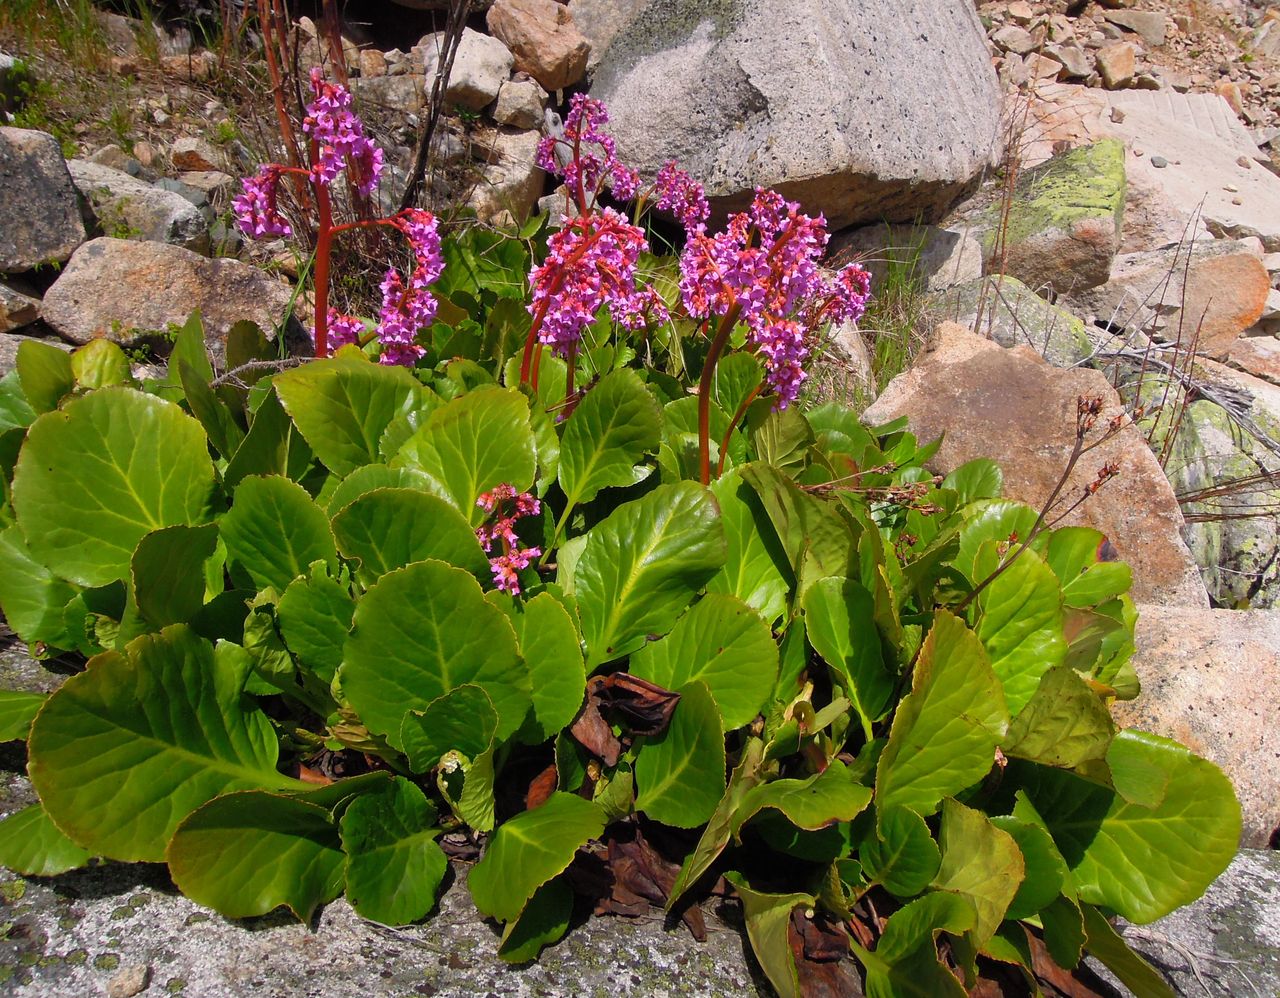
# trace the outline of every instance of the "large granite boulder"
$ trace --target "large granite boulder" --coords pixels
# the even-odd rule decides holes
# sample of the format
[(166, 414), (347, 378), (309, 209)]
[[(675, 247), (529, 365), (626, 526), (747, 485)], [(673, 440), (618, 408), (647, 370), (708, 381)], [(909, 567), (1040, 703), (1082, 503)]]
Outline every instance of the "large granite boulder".
[[(1089, 369), (1058, 370), (1027, 347), (1006, 348), (954, 325), (940, 327), (937, 348), (918, 359), (914, 367), (894, 380), (862, 418), (872, 426), (906, 415), (913, 433), (925, 441), (944, 436), (941, 447), (930, 463), (931, 470), (944, 474), (973, 458), (995, 458), (1003, 469), (1006, 495), (1040, 508), (1061, 478), (1075, 441), (1077, 398), (1100, 397), (1105, 403), (1096, 433), (1124, 409), (1105, 375)], [(1102, 530), (1133, 570), (1133, 595), (1136, 600), (1174, 606), (1207, 607), (1208, 599), (1196, 565), (1182, 537), (1183, 517), (1169, 482), (1137, 427), (1127, 426), (1085, 456), (1068, 480), (1062, 495), (1078, 497), (1105, 463), (1118, 462), (1122, 472), (1062, 522)]]
[(493, 35), (504, 43), (513, 54), (515, 70), (529, 75), (548, 91), (562, 90), (580, 81), (586, 72), (590, 45), (576, 25), (568, 7), (553, 0), (497, 0), (486, 14), (486, 23)]
[(173, 324), (182, 325), (196, 308), (202, 313), (208, 346), (220, 362), (229, 328), (240, 320), (253, 320), (270, 335), (282, 326), (291, 340), (301, 332), (292, 324), (286, 325), (291, 302), (291, 289), (255, 267), (234, 259), (207, 259), (180, 247), (156, 242), (136, 242), (105, 237), (92, 240), (80, 248), (44, 298), (41, 317), (66, 339), (79, 345), (101, 336), (125, 345), (153, 340)]
[(824, 211), (833, 229), (861, 221), (899, 221), (938, 218), (998, 152), (1000, 93), (974, 6), (941, 0), (771, 0), (651, 0), (614, 39), (596, 71), (590, 93), (608, 104), (621, 159), (649, 177), (672, 158), (701, 181), (720, 211), (744, 206), (756, 186), (774, 187), (812, 211)]
[(128, 238), (171, 243), (200, 253), (207, 252), (209, 245), (208, 224), (198, 208), (182, 195), (138, 180), (123, 171), (83, 160), (70, 160), (67, 165), (73, 180), (101, 233)]
[(1137, 700), (1116, 703), (1113, 708), (1118, 723), (1173, 738), (1218, 765), (1233, 782), (1242, 805), (1244, 817), (1243, 845), (1265, 849), (1280, 826), (1280, 770), (1275, 763), (1280, 754), (1280, 610), (1235, 611), (1141, 606), (1136, 635), (1136, 653), (1133, 664), (1143, 688)]
[(22, 272), (44, 264), (65, 262), (86, 237), (74, 187), (56, 138), (43, 132), (0, 126), (0, 273)]

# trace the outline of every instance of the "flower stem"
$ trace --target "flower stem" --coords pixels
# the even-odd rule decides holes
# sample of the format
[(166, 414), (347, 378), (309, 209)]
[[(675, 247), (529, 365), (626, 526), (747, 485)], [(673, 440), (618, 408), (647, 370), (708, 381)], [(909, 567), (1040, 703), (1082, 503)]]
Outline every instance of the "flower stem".
[(699, 407), (698, 416), (700, 459), (700, 478), (703, 485), (709, 485), (711, 480), (710, 470), (709, 431), (710, 394), (715, 368), (727, 342), (741, 309), (741, 304), (736, 301), (724, 316), (712, 342), (702, 373), (699, 386)]
[(736, 426), (743, 417), (747, 409), (759, 396), (763, 387), (763, 382), (749, 392), (737, 409), (729, 423), (720, 446), (720, 452), (716, 474), (718, 479), (723, 473), (728, 449), (733, 431)]
[[(313, 188), (318, 210), (319, 222), (316, 249), (315, 280), (315, 356), (322, 359), (328, 355), (327, 332), (327, 322), (329, 287), (329, 272), (333, 234), (332, 211), (328, 187), (317, 180)], [(311, 157), (313, 162), (318, 162), (318, 149), (314, 141), (311, 146)]]

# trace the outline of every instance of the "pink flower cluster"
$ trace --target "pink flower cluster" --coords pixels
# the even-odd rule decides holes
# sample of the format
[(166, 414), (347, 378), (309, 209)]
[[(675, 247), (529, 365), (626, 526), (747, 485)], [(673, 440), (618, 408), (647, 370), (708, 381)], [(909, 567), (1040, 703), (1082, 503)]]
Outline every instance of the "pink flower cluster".
[(703, 185), (693, 180), (688, 173), (677, 168), (675, 162), (666, 162), (659, 171), (655, 180), (656, 208), (669, 212), (682, 224), (688, 233), (703, 232), (709, 213), (709, 207), (705, 195)]
[(386, 221), (403, 233), (410, 245), (415, 261), (407, 286), (395, 268), (388, 269), (381, 284), (382, 300), (377, 331), (382, 350), (380, 361), (385, 364), (412, 366), (425, 350), (415, 342), (419, 332), (433, 323), (437, 308), (437, 301), (427, 288), (442, 274), (444, 263), (436, 219), (432, 213), (418, 209), (407, 209)]
[(602, 130), (609, 119), (604, 103), (580, 93), (572, 96), (570, 110), (564, 120), (564, 136), (546, 135), (538, 144), (536, 164), (548, 173), (560, 176), (579, 203), (580, 211), (587, 211), (594, 203), (604, 181), (608, 181), (612, 193), (621, 200), (631, 200), (635, 195), (639, 181), (637, 173), (617, 160), (615, 140)]
[[(353, 344), (358, 344), (365, 331), (365, 325), (360, 319), (340, 313), (335, 309), (329, 308), (327, 313), (328, 317), (327, 327), (328, 347), (330, 351), (335, 351), (344, 345)], [(313, 326), (308, 332), (313, 344), (315, 339), (315, 330)]]
[(726, 315), (735, 307), (765, 365), (766, 382), (777, 396), (777, 408), (784, 408), (795, 399), (806, 376), (804, 369), (818, 325), (831, 319), (860, 317), (866, 302), (865, 272), (853, 263), (830, 281), (823, 278), (817, 266), (828, 240), (824, 217), (813, 218), (799, 212), (799, 206), (773, 191), (758, 189), (748, 211), (731, 216), (724, 231), (711, 237), (701, 231), (692, 232), (681, 258), (681, 292), (688, 313), (697, 318)]
[(383, 166), (383, 152), (364, 133), (363, 124), (351, 110), (352, 96), (344, 86), (325, 81), (323, 72), (318, 66), (311, 70), (310, 81), (315, 98), (308, 106), (302, 128), (317, 145), (318, 157), (312, 168), (313, 177), (320, 183), (330, 184), (345, 167), (351, 180), (361, 194), (367, 197), (375, 187)]
[(640, 328), (647, 321), (666, 321), (666, 308), (653, 290), (636, 291), (635, 272), (640, 253), (649, 249), (643, 232), (609, 207), (572, 219), (549, 239), (547, 259), (531, 272), (532, 299), (527, 309), (535, 316), (539, 342), (552, 346), (555, 352), (567, 359), (601, 306), (607, 303), (614, 320), (631, 328)]
[(525, 568), (542, 553), (538, 547), (521, 548), (513, 525), (517, 519), (539, 514), (541, 507), (539, 500), (529, 493), (518, 493), (511, 484), (500, 484), (490, 491), (479, 495), (476, 505), (490, 517), (490, 521), (476, 529), (476, 534), (485, 552), (490, 555), (490, 564), (496, 588), (514, 595), (520, 594), (521, 590), (517, 573)]
[(292, 235), (291, 226), (278, 210), (277, 201), (278, 185), (282, 168), (277, 164), (267, 164), (260, 167), (257, 174), (242, 179), (242, 193), (233, 200), (233, 210), (239, 227), (243, 233), (251, 238), (258, 239), (273, 236), (287, 237)]

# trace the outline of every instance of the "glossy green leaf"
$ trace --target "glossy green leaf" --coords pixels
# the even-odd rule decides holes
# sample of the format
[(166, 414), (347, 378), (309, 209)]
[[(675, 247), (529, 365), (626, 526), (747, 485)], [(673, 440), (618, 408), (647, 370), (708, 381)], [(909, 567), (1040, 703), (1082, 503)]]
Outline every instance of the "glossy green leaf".
[(1106, 537), (1100, 531), (1083, 527), (1065, 527), (1052, 531), (1045, 553), (1045, 561), (1058, 578), (1062, 587), (1065, 605), (1071, 607), (1092, 607), (1128, 592), (1132, 579), (1132, 569), (1124, 562), (1100, 560), (1109, 547)]
[(1025, 877), (1005, 915), (1006, 919), (1023, 919), (1038, 913), (1059, 897), (1069, 876), (1066, 864), (1048, 832), (1041, 826), (1021, 821), (1012, 816), (994, 816), (989, 819), (993, 825), (1013, 838), (1022, 854), (1025, 866)]
[(23, 393), (17, 371), (13, 370), (0, 377), (0, 435), (29, 426), (35, 419), (37, 415)]
[(973, 906), (962, 896), (945, 892), (931, 892), (904, 906), (890, 916), (875, 951), (871, 954), (854, 944), (854, 953), (867, 969), (865, 988), (868, 998), (961, 998), (968, 993), (958, 979), (938, 962), (935, 939), (942, 931), (958, 937), (973, 927), (975, 916)]
[(573, 574), (573, 590), (578, 602), (590, 669), (640, 649), (648, 636), (666, 634), (697, 592), (723, 566), (726, 555), (725, 541), (716, 506), (709, 492), (692, 482), (661, 486), (640, 499), (622, 505), (590, 531)]
[(16, 368), (24, 396), (35, 413), (45, 413), (56, 409), (63, 398), (75, 388), (75, 378), (69, 353), (51, 344), (34, 339), (25, 339), (19, 344), (16, 355)]
[(148, 623), (156, 627), (189, 622), (203, 606), (205, 593), (204, 562), (214, 554), (218, 539), (218, 528), (211, 523), (199, 526), (172, 526), (153, 531), (140, 540), (132, 559), (130, 572), (133, 585), (133, 595), (139, 611)]
[(498, 714), (497, 738), (505, 739), (520, 726), (529, 708), (529, 680), (518, 653), (514, 632), (502, 612), (488, 603), (474, 577), (462, 570), (430, 559), (386, 574), (369, 590), (356, 608), (353, 631), (347, 642), (339, 681), (344, 694), (367, 726), (397, 748), (401, 747), (401, 723), (407, 711), (424, 710), (433, 700), (464, 684), (478, 685), (489, 695)]
[(707, 584), (707, 592), (723, 592), (737, 597), (757, 611), (768, 623), (772, 623), (784, 612), (790, 587), (790, 568), (777, 536), (755, 491), (743, 481), (738, 469), (731, 469), (710, 487), (719, 507), (727, 544), (727, 558), (725, 564)]
[(333, 520), (333, 530), (342, 556), (360, 560), (359, 576), (365, 584), (371, 584), (388, 572), (431, 557), (488, 579), (489, 562), (467, 518), (445, 499), (420, 491), (402, 488), (379, 488), (361, 495), (342, 509)]
[(517, 918), (537, 889), (567, 868), (578, 849), (604, 830), (604, 814), (592, 803), (570, 794), (555, 792), (537, 808), (523, 812), (503, 823), (494, 833), (483, 856), (468, 875), (468, 888), (478, 909), (486, 915), (508, 923)]
[[(978, 597), (979, 612), (975, 629), (987, 652), (992, 668), (1004, 687), (1006, 703), (1011, 714), (1019, 712), (1032, 697), (1043, 675), (1064, 660), (1067, 647), (1063, 632), (1062, 596), (1055, 575), (1032, 550), (1024, 550)], [(977, 555), (977, 563), (997, 564), (993, 542), (987, 542)]]
[(485, 516), (476, 506), (477, 496), (500, 484), (510, 484), (523, 493), (533, 485), (535, 469), (535, 442), (529, 419), (528, 400), (519, 392), (511, 389), (483, 388), (468, 392), (432, 412), (421, 429), (403, 445), (392, 465), (417, 468), (439, 483), (439, 492), (476, 526)]
[(1037, 518), (1036, 511), (1022, 503), (1011, 500), (977, 501), (963, 509), (959, 548), (955, 560), (955, 566), (975, 585), (981, 582), (990, 571), (975, 571), (975, 562), (980, 547), (986, 542), (1009, 543), (1012, 538), (1016, 538), (1016, 543), (1026, 540)]
[(262, 791), (240, 791), (215, 798), (186, 817), (178, 827), (165, 854), (174, 883), (187, 897), (232, 919), (264, 915), (283, 905), (306, 924), (318, 906), (336, 898), (342, 891), (346, 859), (336, 824), (328, 809), (293, 797)]
[(812, 895), (800, 893), (784, 894), (763, 893), (752, 889), (744, 877), (735, 871), (725, 874), (726, 880), (733, 886), (742, 903), (748, 936), (753, 951), (770, 982), (782, 998), (803, 998), (789, 938), (791, 912), (800, 905), (811, 906), (817, 902)]
[(270, 587), (282, 592), (296, 578), (308, 573), (312, 563), (319, 561), (336, 568), (337, 550), (328, 518), (301, 486), (281, 476), (247, 477), (237, 488), (233, 507), (220, 521), (221, 536), (230, 560), (241, 565), (260, 589)]
[(1079, 965), (1086, 937), (1084, 929), (1082, 913), (1078, 902), (1065, 896), (1060, 896), (1039, 912), (1044, 935), (1045, 945), (1054, 961), (1064, 968), (1073, 969)]
[(882, 813), (894, 804), (909, 807), (923, 815), (933, 814), (943, 797), (954, 795), (978, 782), (994, 764), (995, 748), (1008, 723), (1003, 691), (990, 666), (979, 639), (956, 616), (939, 610), (916, 663), (911, 692), (898, 704), (888, 742), (877, 765), (876, 804)]
[(986, 816), (951, 799), (943, 801), (939, 841), (942, 862), (934, 884), (938, 889), (962, 895), (973, 904), (976, 918), (972, 930), (974, 948), (981, 948), (998, 927), (1026, 874), (1025, 862), (1014, 838), (994, 825)]
[(590, 500), (604, 487), (632, 485), (634, 481), (633, 467), (658, 447), (661, 431), (661, 411), (656, 400), (634, 371), (623, 369), (609, 373), (587, 392), (565, 424), (560, 446), (559, 481), (569, 508)]
[(496, 748), (492, 742), (485, 750), (477, 755), (466, 770), (463, 791), (456, 803), (455, 811), (474, 831), (487, 833), (493, 830), (495, 823), (495, 805), (494, 788), (496, 773), (494, 756)]
[(33, 558), (18, 526), (12, 526), (0, 533), (0, 608), (9, 627), (27, 643), (43, 642), (59, 647), (71, 644), (62, 610), (76, 594), (75, 589)]
[(52, 876), (85, 866), (93, 855), (69, 839), (50, 820), (42, 804), (37, 803), (10, 815), (0, 822), (0, 865), (20, 874), (30, 876)]
[(516, 633), (518, 645), (528, 671), (531, 685), (531, 697), (540, 740), (546, 740), (571, 724), (581, 708), (585, 696), (586, 674), (578, 631), (570, 614), (551, 594), (544, 592), (520, 604), (510, 598), (494, 599), (503, 594), (489, 593), (488, 598), (503, 610)]
[(866, 589), (853, 579), (828, 577), (813, 584), (806, 593), (803, 602), (805, 632), (811, 645), (832, 669), (837, 682), (854, 704), (866, 727), (882, 716), (893, 692), (894, 680), (885, 665), (879, 631), (876, 625), (874, 599)]
[(242, 695), (249, 662), (233, 645), (214, 647), (180, 624), (136, 640), (125, 655), (111, 653), (92, 659), (86, 671), (68, 679), (48, 700), (32, 727), (29, 744), (31, 781), (55, 824), (76, 842), (102, 856), (127, 861), (159, 861), (177, 824), (190, 812), (217, 795), (250, 788), (291, 788), (298, 784), (276, 772), (277, 740), (267, 716), (248, 705)]
[(875, 833), (860, 847), (859, 856), (867, 876), (899, 897), (910, 898), (922, 892), (938, 873), (941, 858), (939, 850), (923, 818), (907, 807), (892, 806), (879, 813)]
[(193, 416), (200, 422), (214, 447), (225, 457), (230, 459), (243, 441), (245, 433), (226, 403), (211, 386), (208, 380), (193, 371), (189, 364), (179, 362), (178, 371), (184, 394)]
[(0, 742), (15, 740), (26, 740), (32, 721), (47, 699), (48, 694), (42, 693), (11, 690), (0, 690)]
[(803, 779), (777, 779), (759, 785), (745, 792), (731, 823), (736, 838), (745, 823), (764, 809), (772, 809), (781, 813), (792, 824), (801, 829), (815, 831), (836, 823), (850, 821), (864, 810), (871, 801), (872, 789), (860, 783), (855, 773), (837, 760), (832, 760), (824, 771)]
[(71, 369), (77, 384), (84, 389), (94, 389), (127, 383), (132, 379), (128, 358), (117, 344), (106, 338), (97, 338), (90, 341), (73, 352), (70, 357)]
[(1229, 781), (1217, 767), (1170, 740), (1126, 730), (1117, 735), (1109, 756), (1116, 755), (1118, 746), (1165, 775), (1167, 781), (1162, 800), (1151, 806), (1129, 802), (1117, 792), (1064, 771), (1028, 766), (1026, 777), (1029, 800), (1043, 817), (1076, 882), (1081, 900), (1110, 908), (1136, 924), (1146, 924), (1199, 897), (1230, 862), (1236, 851), (1241, 827), (1240, 806)]
[(430, 492), (434, 485), (430, 477), (420, 471), (410, 468), (391, 468), (384, 464), (370, 464), (358, 468), (339, 482), (329, 494), (325, 506), (331, 516), (336, 516), (348, 505), (364, 494), (383, 488), (408, 489)]
[(639, 649), (631, 656), (629, 672), (667, 689), (676, 689), (696, 680), (707, 685), (720, 711), (725, 730), (732, 730), (750, 722), (759, 712), (775, 686), (778, 670), (778, 647), (768, 626), (749, 606), (732, 596), (709, 593), (678, 621), (668, 635)]
[(753, 354), (745, 352), (735, 352), (721, 358), (716, 366), (712, 382), (712, 398), (720, 409), (732, 417), (755, 390), (762, 385), (763, 369), (761, 363)]
[(388, 424), (398, 415), (415, 407), (423, 389), (409, 371), (397, 367), (377, 364), (345, 356), (306, 364), (276, 376), (273, 383), (281, 404), (319, 459), (334, 473), (345, 476), (360, 466), (380, 461), (379, 441)]
[(804, 415), (795, 406), (779, 411), (769, 411), (761, 423), (753, 428), (751, 435), (753, 448), (760, 462), (783, 471), (796, 471), (806, 462), (808, 450), (814, 441), (814, 435)]
[(325, 682), (331, 682), (342, 661), (343, 648), (352, 623), (354, 603), (346, 588), (320, 570), (296, 579), (282, 594), (277, 607), (277, 621), (280, 633), (289, 649), (302, 663)]
[(998, 464), (990, 459), (980, 458), (968, 462), (958, 467), (945, 476), (940, 488), (953, 490), (958, 493), (961, 504), (965, 504), (981, 499), (999, 498), (1003, 490), (1003, 474)]
[(436, 896), (448, 868), (447, 858), (435, 840), (439, 834), (436, 810), (417, 786), (399, 777), (380, 790), (358, 796), (344, 811), (340, 824), (342, 846), (347, 855), (346, 878), (346, 897), (359, 916), (387, 925), (407, 924), (425, 916), (435, 904)]
[(693, 828), (709, 820), (726, 789), (724, 739), (717, 705), (704, 683), (695, 681), (680, 688), (681, 698), (665, 731), (657, 737), (646, 741), (636, 760), (637, 809), (646, 813), (651, 819), (682, 828)]
[(274, 389), (269, 387), (264, 397), (254, 413), (248, 432), (229, 461), (223, 475), (224, 487), (232, 490), (245, 478), (254, 475), (287, 475), (289, 468), (290, 447), (297, 442), (293, 425), (277, 397)]
[(1176, 994), (1157, 970), (1130, 948), (1119, 934), (1095, 908), (1086, 904), (1082, 909), (1086, 934), (1085, 946), (1089, 953), (1106, 965), (1127, 988), (1143, 998), (1176, 998)]
[(464, 684), (453, 689), (432, 701), (421, 711), (416, 710), (405, 713), (400, 732), (400, 740), (414, 772), (426, 772), (439, 764), (442, 756), (453, 750), (470, 759), (476, 759), (492, 743), (497, 726), (497, 714), (488, 695), (478, 685)]
[(62, 577), (86, 586), (99, 586), (127, 577), (133, 553), (143, 535), (165, 526), (201, 524), (210, 518), (215, 475), (202, 428), (177, 406), (127, 388), (112, 387), (69, 401), (62, 409), (42, 416), (30, 429), (13, 477), (13, 504), (32, 555)]
[(534, 893), (517, 919), (506, 924), (497, 954), (504, 962), (515, 964), (536, 959), (542, 948), (560, 939), (567, 932), (574, 905), (575, 894), (563, 877), (557, 877), (542, 886)]
[(1076, 671), (1068, 666), (1058, 666), (1045, 673), (1029, 702), (1011, 722), (1002, 750), (1009, 755), (1068, 769), (1105, 756), (1116, 730), (1107, 706)]

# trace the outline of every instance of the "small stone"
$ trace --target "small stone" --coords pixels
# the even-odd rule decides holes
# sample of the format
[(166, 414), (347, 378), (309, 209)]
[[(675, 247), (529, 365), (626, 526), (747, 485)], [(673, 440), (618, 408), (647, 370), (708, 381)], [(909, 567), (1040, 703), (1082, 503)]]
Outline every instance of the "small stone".
[(1238, 165), (1245, 169), (1252, 169), (1252, 161), (1248, 156), (1242, 155), (1236, 159), (1237, 165)]
[(208, 141), (197, 137), (184, 137), (176, 140), (171, 148), (170, 157), (174, 166), (180, 170), (193, 171), (221, 171), (227, 166), (225, 155)]
[(1237, 186), (1229, 184), (1223, 186), (1223, 190), (1230, 193), (1236, 193), (1240, 190)]
[(494, 119), (499, 123), (522, 129), (538, 128), (542, 124), (546, 104), (547, 94), (537, 82), (531, 79), (508, 81), (502, 86), (492, 113)]
[(1169, 165), (1167, 160), (1164, 156), (1155, 155), (1150, 158), (1151, 165), (1159, 170), (1165, 168)]
[(1020, 55), (1028, 54), (1036, 48), (1036, 41), (1033, 35), (1024, 29), (1015, 25), (1007, 25), (997, 30), (991, 37), (1002, 50)]
[[(1110, 120), (1114, 123), (1118, 124), (1123, 122), (1125, 119), (1125, 112), (1117, 107), (1113, 107), (1110, 112)], [(1135, 149), (1134, 151), (1136, 155), (1142, 155), (1141, 151)]]
[(387, 74), (387, 61), (385, 55), (377, 49), (365, 49), (360, 51), (360, 73), (362, 78), (383, 76)]
[(1236, 197), (1231, 199), (1231, 204), (1238, 206), (1242, 206), (1244, 203), (1243, 198)]
[(29, 294), (23, 289), (0, 282), (0, 333), (7, 333), (30, 324), (38, 318), (40, 302), (33, 292)]
[(1098, 52), (1097, 59), (1098, 69), (1106, 88), (1112, 90), (1123, 89), (1132, 82), (1136, 69), (1136, 48), (1132, 43), (1122, 42), (1105, 47)]
[[(471, 111), (480, 111), (493, 102), (503, 84), (509, 78), (514, 60), (510, 50), (498, 39), (465, 27), (457, 48), (445, 98), (448, 105), (458, 105)], [(445, 33), (439, 32), (423, 38), (413, 49), (414, 54), (420, 61), (426, 80), (434, 80)]]
[(146, 989), (150, 981), (151, 970), (149, 966), (144, 964), (136, 964), (125, 967), (113, 974), (107, 983), (106, 990), (108, 998), (132, 998)]
[(492, 34), (506, 44), (514, 56), (516, 69), (529, 74), (550, 92), (569, 87), (584, 77), (591, 46), (576, 26), (567, 7), (552, 0), (497, 0), (487, 13), (486, 22)]

